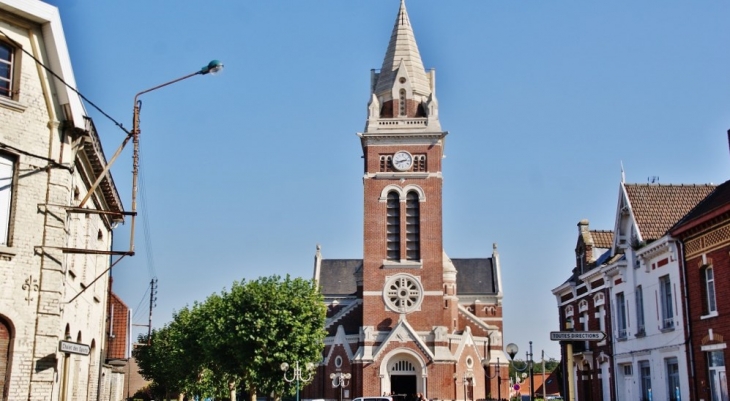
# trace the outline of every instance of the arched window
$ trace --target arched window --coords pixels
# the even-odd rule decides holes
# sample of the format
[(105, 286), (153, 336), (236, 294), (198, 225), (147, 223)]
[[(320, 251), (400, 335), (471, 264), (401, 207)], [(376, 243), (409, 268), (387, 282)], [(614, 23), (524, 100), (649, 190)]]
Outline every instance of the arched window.
[(407, 260), (420, 260), (420, 212), (419, 197), (416, 192), (411, 191), (407, 194), (406, 205), (406, 256)]
[(406, 98), (406, 91), (405, 89), (401, 89), (399, 93), (399, 116), (405, 117), (407, 115)]
[(397, 192), (393, 191), (388, 193), (387, 198), (387, 225), (386, 229), (387, 233), (387, 260), (400, 260), (400, 204), (399, 195)]

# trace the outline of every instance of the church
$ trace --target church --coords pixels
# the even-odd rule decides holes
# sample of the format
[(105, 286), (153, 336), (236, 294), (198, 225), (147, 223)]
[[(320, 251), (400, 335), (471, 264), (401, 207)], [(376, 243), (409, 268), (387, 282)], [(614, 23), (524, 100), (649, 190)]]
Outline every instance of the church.
[[(303, 388), (302, 398), (340, 400), (368, 396), (422, 394), (425, 399), (467, 400), (509, 398), (508, 358), (503, 351), (502, 288), (499, 258), (496, 245), (488, 258), (451, 258), (443, 248), (442, 217), (443, 155), (446, 132), (441, 127), (435, 87), (435, 70), (425, 71), (405, 4), (401, 1), (381, 69), (371, 71), (371, 92), (364, 131), (359, 134), (364, 163), (363, 189), (364, 225), (364, 246), (362, 259), (325, 259), (318, 245), (315, 256), (314, 279), (319, 283), (327, 308), (325, 349), (313, 381)], [(339, 375), (350, 378), (343, 383), (337, 381)]]

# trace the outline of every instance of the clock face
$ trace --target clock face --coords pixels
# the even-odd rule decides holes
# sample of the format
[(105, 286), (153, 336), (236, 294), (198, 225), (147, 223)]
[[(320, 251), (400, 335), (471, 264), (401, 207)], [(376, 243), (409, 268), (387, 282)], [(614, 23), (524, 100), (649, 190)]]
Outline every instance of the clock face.
[(397, 170), (401, 171), (405, 171), (411, 168), (413, 162), (413, 158), (411, 154), (405, 151), (399, 151), (394, 154), (392, 161), (393, 161), (393, 165)]

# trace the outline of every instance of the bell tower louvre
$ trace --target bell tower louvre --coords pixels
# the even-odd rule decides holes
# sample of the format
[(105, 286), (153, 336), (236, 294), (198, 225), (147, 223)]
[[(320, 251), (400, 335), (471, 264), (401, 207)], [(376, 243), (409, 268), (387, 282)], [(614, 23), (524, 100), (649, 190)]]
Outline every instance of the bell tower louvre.
[(447, 132), (441, 129), (435, 87), (435, 70), (425, 71), (405, 4), (401, 1), (381, 69), (372, 71), (365, 129), (359, 136), (364, 158), (363, 197), (364, 206), (363, 259), (323, 259), (321, 247), (317, 246), (313, 278), (319, 283), (328, 308), (326, 324), (327, 335), (323, 357), (313, 382), (304, 388), (303, 398), (340, 400), (340, 388), (334, 388), (330, 374), (351, 374), (350, 384), (343, 389), (342, 399), (390, 394), (407, 396), (422, 393), (425, 398), (445, 400), (468, 400), (496, 398), (499, 393), (508, 396), (508, 381), (502, 380), (501, 390), (497, 388), (497, 368), (504, 380), (508, 375), (502, 341), (502, 292), (500, 266), (496, 244), (489, 258), (450, 258), (443, 249), (442, 228), (442, 166), (444, 143)]

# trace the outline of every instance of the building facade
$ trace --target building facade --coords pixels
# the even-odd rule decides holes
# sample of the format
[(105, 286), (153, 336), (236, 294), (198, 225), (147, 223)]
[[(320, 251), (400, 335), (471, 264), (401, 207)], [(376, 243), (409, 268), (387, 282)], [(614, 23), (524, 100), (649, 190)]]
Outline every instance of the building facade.
[(730, 181), (722, 184), (674, 227), (670, 233), (682, 241), (683, 247), (678, 249), (682, 251), (684, 261), (681, 278), (685, 284), (683, 288), (687, 302), (686, 316), (689, 342), (688, 373), (692, 399), (711, 401), (729, 401), (726, 363), (730, 358), (725, 335), (730, 339), (730, 307), (721, 300), (730, 294)]
[[(371, 92), (365, 129), (359, 136), (363, 154), (364, 255), (361, 259), (324, 259), (318, 246), (315, 258), (314, 278), (319, 282), (328, 307), (326, 329), (328, 333), (323, 358), (313, 382), (304, 389), (304, 398), (346, 399), (386, 394), (411, 395), (422, 393), (424, 397), (448, 400), (473, 400), (508, 396), (508, 374), (502, 342), (502, 291), (498, 252), (494, 244), (490, 257), (465, 259), (450, 258), (442, 247), (442, 167), (444, 140), (447, 134), (440, 125), (435, 87), (435, 71), (425, 71), (405, 6), (402, 0), (381, 70), (371, 72)], [(346, 388), (335, 388), (330, 375), (352, 374)]]
[[(588, 220), (581, 220), (578, 224), (578, 237), (575, 250), (576, 266), (571, 277), (564, 283), (552, 291), (559, 304), (560, 330), (594, 331), (611, 332), (612, 328), (608, 286), (601, 268), (610, 258), (613, 241), (613, 232), (604, 230), (590, 230)], [(572, 347), (573, 368), (570, 376), (564, 374), (564, 378), (575, 378), (567, 382), (578, 399), (592, 399), (598, 401), (606, 401), (615, 399), (609, 378), (613, 376), (613, 370), (610, 359), (613, 354), (612, 342), (608, 337), (601, 341), (573, 342)], [(561, 361), (568, 361), (567, 347), (563, 346), (561, 350)]]
[[(87, 117), (80, 98), (73, 90), (75, 83), (58, 10), (54, 7), (36, 0), (0, 0), (0, 182), (0, 287), (0, 376), (3, 400), (113, 400), (109, 390), (113, 374), (104, 374), (113, 368), (107, 364), (107, 313), (110, 289), (109, 274), (113, 227), (123, 219), (122, 205), (111, 175), (104, 170), (106, 160), (93, 122)], [(89, 192), (98, 177), (99, 185)]]
[[(573, 381), (566, 386), (576, 396), (576, 400), (596, 399), (588, 389), (593, 385), (585, 383), (600, 373), (602, 381), (610, 383), (610, 390), (615, 399), (672, 400), (689, 399), (690, 389), (686, 373), (689, 366), (687, 355), (684, 307), (681, 276), (681, 247), (678, 241), (669, 234), (670, 229), (710, 193), (714, 190), (715, 185), (685, 185), (629, 184), (622, 182), (620, 186), (611, 246), (605, 257), (597, 261), (596, 272), (583, 275), (604, 287), (604, 300), (593, 299), (595, 305), (600, 302), (609, 309), (610, 323), (606, 325), (607, 345), (611, 353), (603, 354), (598, 362), (609, 364), (610, 369), (599, 372), (593, 371), (596, 362), (587, 365), (579, 344), (573, 343), (573, 359), (578, 361), (573, 369)], [(562, 324), (571, 317), (567, 312), (574, 311), (569, 295), (572, 291), (577, 295), (579, 286), (572, 287), (564, 284), (554, 290), (560, 310)], [(592, 325), (580, 322), (574, 330), (591, 330)], [(607, 391), (604, 387), (601, 398), (606, 400)], [(564, 365), (568, 356), (563, 345)]]

